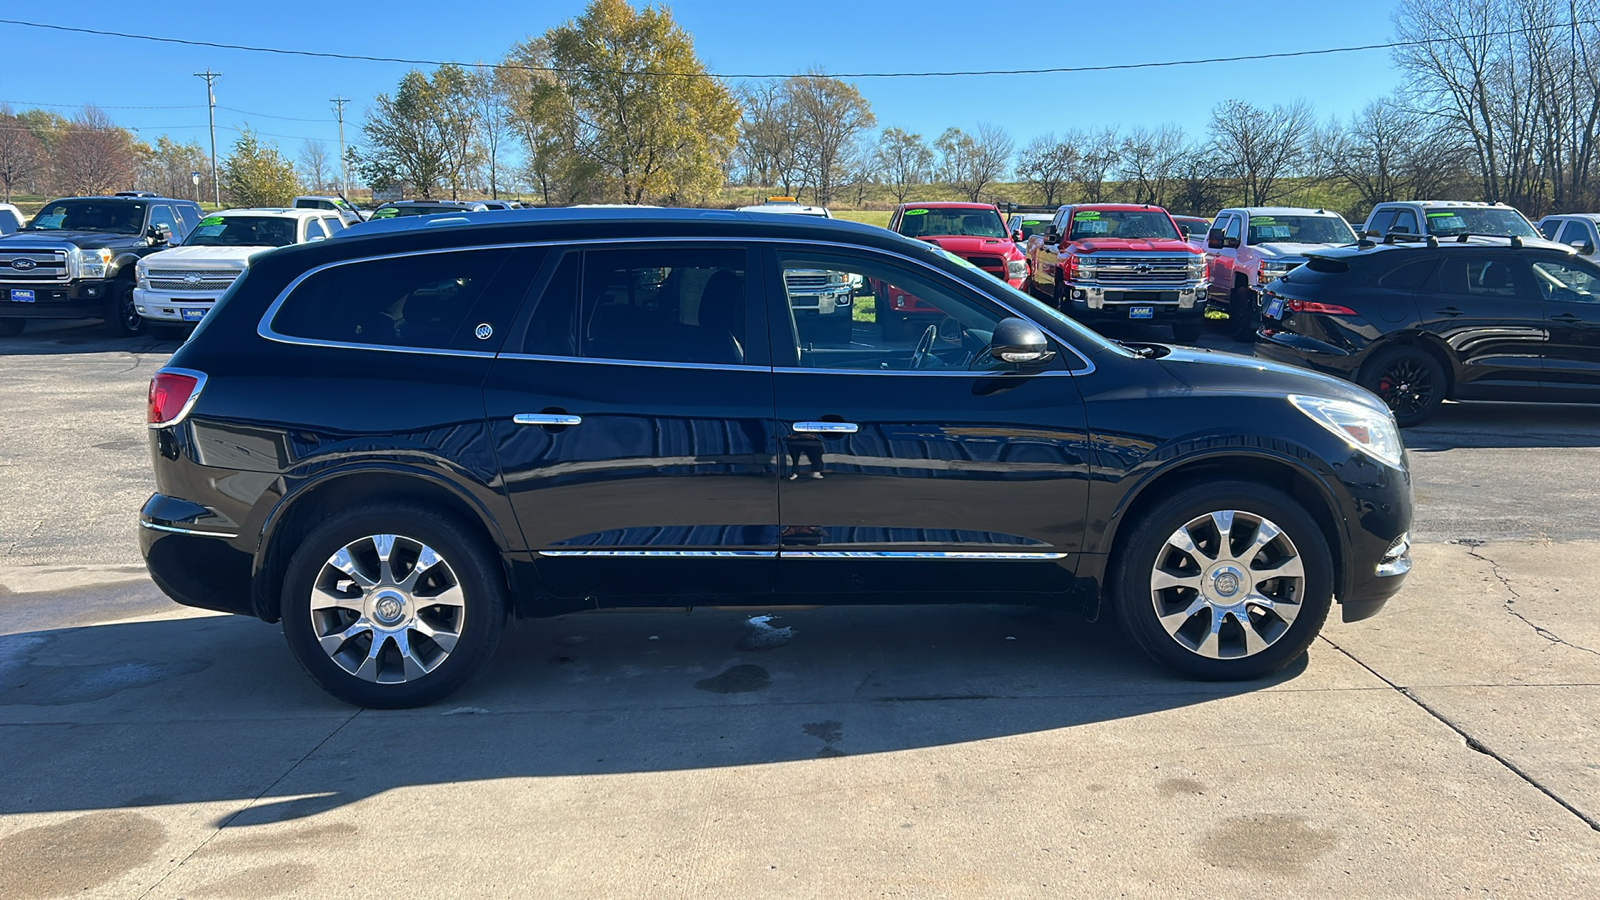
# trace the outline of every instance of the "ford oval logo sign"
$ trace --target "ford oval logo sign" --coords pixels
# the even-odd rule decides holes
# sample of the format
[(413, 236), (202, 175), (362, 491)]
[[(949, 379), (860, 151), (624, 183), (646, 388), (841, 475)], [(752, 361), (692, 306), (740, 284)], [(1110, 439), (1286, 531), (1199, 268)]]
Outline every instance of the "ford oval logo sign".
[(33, 260), (26, 258), (17, 258), (12, 261), (10, 265), (14, 269), (18, 271), (29, 271), (35, 269), (38, 263)]

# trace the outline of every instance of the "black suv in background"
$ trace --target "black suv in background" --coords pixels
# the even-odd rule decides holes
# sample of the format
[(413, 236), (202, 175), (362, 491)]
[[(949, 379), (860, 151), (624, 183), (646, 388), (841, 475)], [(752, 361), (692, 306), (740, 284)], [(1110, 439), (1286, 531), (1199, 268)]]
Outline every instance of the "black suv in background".
[[(1277, 670), (1306, 650), (1337, 596), (1347, 621), (1374, 615), (1409, 570), (1410, 477), (1392, 417), (1369, 393), (1333, 379), (1211, 351), (1114, 344), (938, 248), (872, 227), (811, 217), (685, 210), (515, 210), (374, 221), (337, 239), (259, 255), (150, 385), (148, 416), (156, 490), (139, 515), (142, 550), (155, 582), (178, 602), (278, 621), (305, 670), (335, 696), (368, 706), (430, 703), (459, 685), (492, 654), (507, 616), (548, 616), (602, 605), (962, 602), (976, 599), (1049, 605), (1098, 615), (1104, 595), (1136, 642), (1160, 662), (1199, 679), (1253, 678)], [(787, 295), (788, 272), (819, 270), (889, 285), (940, 312), (912, 335), (891, 337), (864, 321), (847, 344), (818, 341)]]
[(122, 335), (140, 334), (146, 325), (134, 305), (135, 263), (141, 257), (183, 240), (202, 218), (196, 202), (142, 195), (132, 196), (64, 198), (47, 203), (22, 230), (0, 239), (0, 337), (21, 333), (27, 319), (102, 317)]
[(1464, 237), (1400, 239), (1319, 251), (1306, 264), (1273, 283), (1262, 295), (1263, 324), (1255, 349), (1257, 357), (1293, 363), (1355, 381), (1383, 398), (1402, 426), (1416, 425), (1431, 416), (1444, 399), (1600, 403), (1600, 269), (1565, 246), (1515, 238)]

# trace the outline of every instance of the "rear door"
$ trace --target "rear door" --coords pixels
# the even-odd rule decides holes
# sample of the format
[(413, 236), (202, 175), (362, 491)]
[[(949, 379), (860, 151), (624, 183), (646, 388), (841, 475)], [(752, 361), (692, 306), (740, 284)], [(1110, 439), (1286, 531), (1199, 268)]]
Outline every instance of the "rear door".
[(772, 383), (759, 278), (751, 278), (751, 250), (742, 244), (712, 242), (573, 248), (555, 252), (486, 381), (485, 403), (503, 482), (538, 570), (550, 591), (563, 596), (607, 596), (614, 602), (665, 595), (716, 596), (724, 603), (770, 592), (779, 543)]
[(1565, 393), (1582, 394), (1568, 399), (1594, 399), (1600, 396), (1600, 268), (1575, 258), (1551, 257), (1531, 259), (1531, 271), (1540, 296), (1544, 314), (1549, 330), (1549, 341), (1544, 357), (1544, 380), (1547, 387)]
[(1544, 379), (1542, 357), (1546, 348), (1546, 325), (1543, 311), (1525, 259), (1508, 252), (1451, 251), (1441, 254), (1442, 259), (1427, 288), (1416, 297), (1422, 328), (1448, 344), (1457, 362), (1455, 396), (1464, 399), (1512, 399), (1524, 397)]
[(1024, 374), (983, 354), (996, 322), (1012, 314), (991, 299), (942, 273), (882, 254), (782, 245), (771, 256), (776, 285), (786, 272), (824, 269), (885, 283), (940, 312), (907, 341), (885, 340), (878, 328), (859, 328), (849, 347), (819, 347), (780, 302), (771, 303), (778, 429), (782, 442), (780, 591), (789, 592), (866, 592), (899, 596), (958, 591), (1059, 591), (1067, 588), (1083, 539), (1088, 487), (1086, 412), (1068, 363), (1078, 359), (1065, 351), (1047, 368)]

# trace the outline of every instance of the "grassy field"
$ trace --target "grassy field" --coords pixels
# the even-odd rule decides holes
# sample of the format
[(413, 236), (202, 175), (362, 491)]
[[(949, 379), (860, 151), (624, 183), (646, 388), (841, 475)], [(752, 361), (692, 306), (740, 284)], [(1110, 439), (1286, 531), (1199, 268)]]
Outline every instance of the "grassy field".
[(835, 218), (887, 228), (891, 215), (890, 211), (877, 211), (833, 210), (833, 214)]

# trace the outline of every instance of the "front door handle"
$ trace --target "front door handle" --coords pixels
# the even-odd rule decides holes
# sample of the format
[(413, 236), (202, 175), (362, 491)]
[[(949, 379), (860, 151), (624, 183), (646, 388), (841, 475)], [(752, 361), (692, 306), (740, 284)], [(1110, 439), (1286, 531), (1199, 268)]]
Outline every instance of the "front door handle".
[(1462, 311), (1460, 309), (1453, 307), (1448, 307), (1436, 310), (1436, 313), (1442, 315), (1449, 317), (1456, 317), (1462, 315)]
[(1570, 313), (1565, 313), (1550, 317), (1554, 321), (1570, 324), (1581, 322), (1582, 318)]
[(853, 423), (830, 421), (804, 421), (795, 423), (791, 426), (794, 433), (841, 434), (852, 434), (859, 432), (859, 426)]
[(568, 414), (538, 413), (526, 413), (512, 416), (514, 423), (521, 425), (562, 426), (575, 426), (581, 424), (582, 420), (580, 416)]

